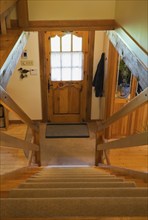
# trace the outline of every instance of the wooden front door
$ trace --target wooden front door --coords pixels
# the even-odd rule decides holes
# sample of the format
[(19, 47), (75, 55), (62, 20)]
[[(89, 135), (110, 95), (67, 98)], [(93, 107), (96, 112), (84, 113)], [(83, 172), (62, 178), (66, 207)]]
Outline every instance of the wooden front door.
[(88, 42), (88, 33), (75, 31), (75, 32), (66, 33), (64, 32), (47, 32), (45, 37), (46, 41), (46, 62), (48, 81), (48, 120), (52, 122), (80, 122), (86, 120), (86, 110), (87, 88), (87, 64)]

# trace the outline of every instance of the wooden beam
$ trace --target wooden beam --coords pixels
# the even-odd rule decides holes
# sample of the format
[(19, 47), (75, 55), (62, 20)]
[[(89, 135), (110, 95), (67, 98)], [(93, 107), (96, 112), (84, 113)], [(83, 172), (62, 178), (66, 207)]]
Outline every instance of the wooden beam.
[(1, 0), (0, 3), (0, 15), (2, 15), (4, 13), (16, 4), (17, 0), (10, 0), (12, 1), (8, 0)]
[(39, 128), (38, 127), (27, 115), (13, 100), (9, 95), (2, 87), (1, 85), (0, 87), (0, 102), (5, 108), (14, 113), (18, 115), (22, 120), (23, 121), (31, 128), (35, 131), (38, 132), (39, 132)]
[(94, 47), (95, 35), (95, 31), (89, 31), (88, 34), (88, 43), (89, 41), (88, 46), (88, 73), (87, 90), (87, 105), (86, 120), (91, 120), (91, 107), (92, 91), (92, 86), (93, 72), (93, 68), (94, 52)]
[(98, 151), (102, 150), (115, 149), (131, 147), (141, 146), (143, 145), (147, 145), (148, 143), (147, 136), (148, 138), (148, 132), (142, 132), (144, 133), (136, 134), (132, 135), (124, 138), (122, 138), (118, 140), (102, 144), (99, 144), (97, 148)]
[(4, 64), (0, 70), (0, 83), (3, 88), (7, 88), (6, 87), (13, 72), (21, 55), (24, 48), (27, 42), (29, 37), (29, 33), (25, 32), (23, 32), (16, 43), (6, 60)]
[(48, 100), (48, 86), (47, 82), (48, 82), (46, 70), (46, 60), (42, 58), (45, 57), (45, 33), (43, 32), (39, 32), (39, 46), (40, 62), (40, 67), (41, 83), (41, 88), (42, 104), (42, 114), (43, 122), (47, 122), (48, 120), (48, 110), (47, 106)]
[(7, 32), (6, 25), (6, 21), (5, 16), (2, 16), (1, 19), (0, 24), (1, 22), (1, 32), (2, 34), (6, 34)]
[(101, 164), (99, 164), (99, 168), (100, 167), (104, 169), (109, 169), (111, 171), (118, 173), (120, 173), (124, 175), (128, 175), (135, 178), (145, 180), (143, 181), (148, 182), (148, 172), (144, 172), (133, 170), (126, 168), (116, 166)]
[[(105, 75), (105, 110), (105, 119), (106, 119), (112, 115), (114, 110), (115, 98), (115, 93), (117, 81), (117, 70), (118, 64), (117, 66), (119, 55), (115, 48), (114, 47), (110, 41), (109, 43), (108, 56), (107, 69), (107, 73)], [(105, 138), (108, 138), (108, 140), (111, 136), (111, 128), (107, 128), (106, 130), (105, 128)]]
[(48, 20), (33, 21), (29, 21), (29, 29), (25, 29), (28, 30), (45, 31), (61, 31), (59, 30), (66, 31), (83, 30), (91, 31), (100, 30), (113, 30), (115, 26), (115, 20), (113, 19), (108, 19), (104, 20), (59, 20), (61, 21), (54, 20), (46, 21)]
[(18, 0), (17, 3), (17, 12), (18, 22), (18, 26), (21, 27), (25, 28), (28, 27), (29, 22), (28, 9), (28, 1), (26, 0)]
[(11, 136), (1, 132), (0, 137), (0, 145), (4, 147), (10, 147), (15, 148), (26, 149), (34, 151), (39, 151), (39, 146), (35, 144), (32, 144), (23, 140)]
[(104, 130), (106, 128), (113, 123), (118, 120), (122, 117), (128, 114), (143, 104), (148, 101), (148, 88), (147, 88), (137, 96), (131, 101), (124, 106), (123, 108), (116, 113), (114, 114), (101, 124), (99, 128), (98, 126), (98, 131)]

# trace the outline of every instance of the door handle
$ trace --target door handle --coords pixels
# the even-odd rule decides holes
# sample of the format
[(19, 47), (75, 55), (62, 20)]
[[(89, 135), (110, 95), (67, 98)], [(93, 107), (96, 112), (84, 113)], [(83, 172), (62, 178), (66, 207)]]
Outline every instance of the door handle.
[(53, 84), (50, 84), (48, 81), (48, 92), (52, 86), (53, 88)]

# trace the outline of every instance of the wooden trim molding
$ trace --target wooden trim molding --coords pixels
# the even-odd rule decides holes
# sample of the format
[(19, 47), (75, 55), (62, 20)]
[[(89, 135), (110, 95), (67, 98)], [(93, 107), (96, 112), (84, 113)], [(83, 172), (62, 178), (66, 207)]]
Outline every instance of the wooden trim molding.
[(35, 144), (30, 143), (26, 141), (19, 139), (15, 137), (13, 137), (2, 132), (1, 133), (0, 137), (0, 142), (1, 146), (6, 147), (18, 148), (26, 150), (26, 149), (34, 151), (39, 151), (39, 146)]
[(124, 138), (114, 141), (102, 144), (99, 144), (97, 148), (97, 150), (101, 150), (116, 149), (122, 148), (133, 147), (147, 145), (147, 142), (148, 132), (142, 132), (144, 133), (136, 134), (132, 135), (125, 138)]
[(89, 121), (91, 120), (91, 109), (92, 93), (92, 87), (93, 71), (93, 67), (94, 51), (94, 47), (95, 35), (95, 31), (89, 31), (88, 34), (88, 60), (87, 75), (88, 73), (87, 82), (88, 80), (87, 85), (87, 103), (86, 120)]
[(28, 8), (28, 0), (18, 0), (16, 6), (17, 6), (16, 8), (17, 10), (18, 24), (19, 27), (24, 27), (22, 28), (28, 27), (29, 23), (29, 19)]
[(46, 21), (48, 20), (38, 21), (29, 21), (29, 30), (47, 31), (54, 30), (59, 30), (57, 31), (64, 30), (62, 31), (70, 30), (74, 31), (75, 30), (114, 30), (115, 24), (115, 20), (113, 19), (110, 19), (106, 20), (54, 20)]
[(40, 62), (40, 70), (41, 84), (41, 88), (42, 104), (42, 116), (43, 122), (47, 122), (48, 120), (48, 109), (47, 105), (48, 101), (48, 83), (46, 71), (46, 67), (45, 50), (45, 33), (40, 31), (39, 34), (39, 46)]

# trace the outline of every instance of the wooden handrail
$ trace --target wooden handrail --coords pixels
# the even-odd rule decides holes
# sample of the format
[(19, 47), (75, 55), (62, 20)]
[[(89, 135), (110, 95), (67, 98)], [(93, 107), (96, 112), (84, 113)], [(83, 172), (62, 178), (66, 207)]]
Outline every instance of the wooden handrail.
[[(6, 88), (7, 84), (8, 84), (9, 80), (12, 75), (20, 57), (23, 51), (23, 50), (27, 43), (30, 33), (28, 32), (16, 31), (16, 36), (14, 38), (14, 43), (12, 40), (12, 45), (10, 45), (11, 50), (12, 51), (8, 50), (8, 53), (6, 49), (6, 53), (4, 53), (1, 60), (0, 61), (0, 85), (4, 88)], [(3, 46), (3, 41), (1, 43)]]
[(148, 132), (147, 131), (139, 134), (135, 134), (121, 139), (106, 143), (102, 144), (100, 144), (97, 146), (97, 150), (101, 151), (99, 150), (115, 149), (131, 147), (146, 145), (147, 145), (148, 141), (147, 139), (148, 135)]
[(130, 169), (118, 166), (115, 166), (103, 164), (99, 164), (99, 168), (100, 166), (101, 168), (110, 170), (116, 173), (119, 173), (123, 175), (128, 175), (132, 177), (144, 180), (144, 182), (148, 182), (148, 172), (144, 172)]
[(31, 128), (34, 129), (32, 130), (38, 133), (39, 132), (39, 128), (28, 116), (13, 100), (9, 95), (2, 87), (1, 85), (0, 88), (0, 102), (5, 108), (14, 113), (18, 115), (22, 120), (23, 121)]
[(113, 123), (120, 119), (121, 117), (125, 116), (143, 104), (148, 101), (148, 88), (147, 88), (137, 96), (131, 101), (128, 103), (120, 110), (107, 119), (105, 120), (107, 121), (102, 122), (100, 126), (99, 125), (97, 132), (98, 130), (98, 132), (103, 130), (109, 126)]
[(1, 0), (0, 5), (0, 16), (1, 32), (2, 34), (6, 34), (7, 32), (7, 27), (10, 27), (11, 26), (10, 21), (10, 14), (13, 8), (16, 4), (18, 0)]
[(8, 10), (15, 5), (18, 0), (10, 0), (12, 1), (8, 0), (1, 0), (0, 7), (1, 5), (0, 10), (0, 15), (1, 15), (7, 11)]
[(27, 149), (33, 151), (39, 151), (39, 146), (35, 144), (30, 143), (23, 140), (19, 139), (15, 137), (13, 137), (2, 132), (1, 131), (0, 138), (0, 144), (1, 146), (14, 148)]

